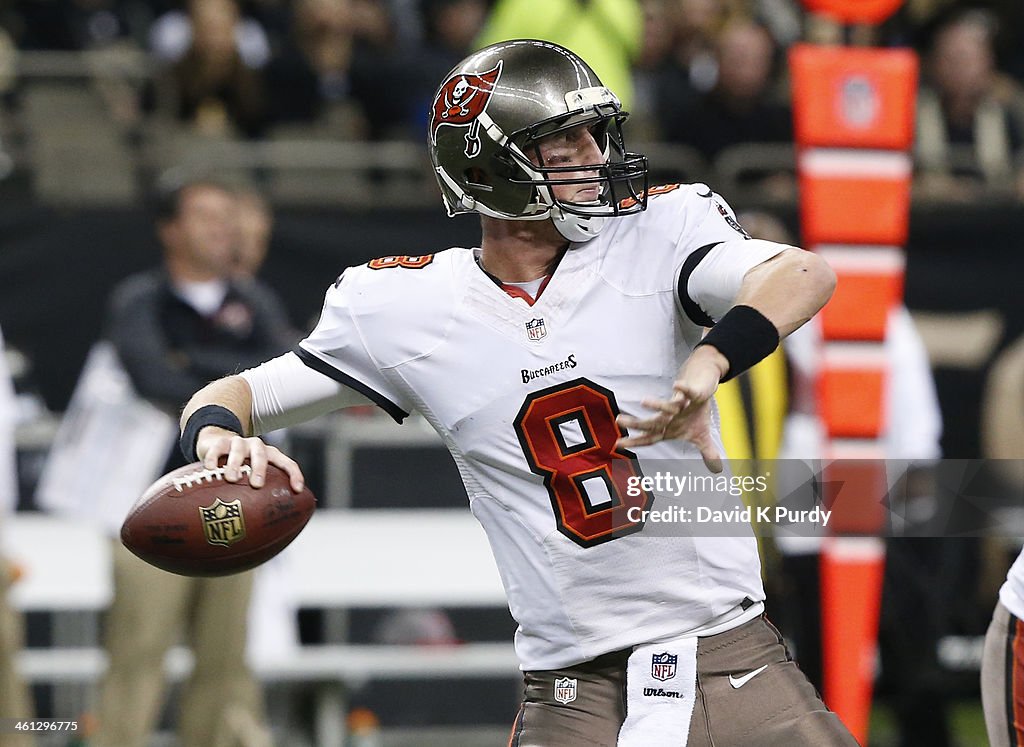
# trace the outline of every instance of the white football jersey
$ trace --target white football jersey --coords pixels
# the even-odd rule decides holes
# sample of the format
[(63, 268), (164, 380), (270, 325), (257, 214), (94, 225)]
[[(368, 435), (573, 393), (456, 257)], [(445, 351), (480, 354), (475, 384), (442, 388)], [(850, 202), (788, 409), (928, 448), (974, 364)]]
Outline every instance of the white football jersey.
[[(670, 396), (676, 374), (709, 323), (729, 309), (745, 272), (786, 247), (746, 237), (726, 205), (703, 184), (653, 188), (647, 211), (612, 220), (596, 239), (570, 247), (535, 304), (509, 295), (478, 265), (479, 250), (454, 248), (433, 255), (386, 257), (347, 270), (328, 292), (320, 323), (296, 351), (308, 366), (364, 394), (400, 421), (408, 412), (419, 411), (440, 434), (459, 468), (473, 512), (487, 533), (518, 629), (515, 644), (524, 669), (556, 669), (636, 644), (696, 631), (741, 605), (763, 600), (758, 553), (752, 534), (735, 537), (668, 536), (628, 517), (630, 507), (651, 508), (659, 499), (645, 491), (627, 494), (627, 480), (644, 472), (649, 459), (700, 459), (693, 445), (675, 440), (629, 451), (615, 448), (618, 412), (649, 416), (642, 399)], [(680, 277), (687, 294), (680, 302)]]
[(1024, 619), (1024, 550), (1022, 550), (1008, 572), (1007, 578), (1001, 588), (999, 594), (999, 598), (1003, 605), (1018, 619)]

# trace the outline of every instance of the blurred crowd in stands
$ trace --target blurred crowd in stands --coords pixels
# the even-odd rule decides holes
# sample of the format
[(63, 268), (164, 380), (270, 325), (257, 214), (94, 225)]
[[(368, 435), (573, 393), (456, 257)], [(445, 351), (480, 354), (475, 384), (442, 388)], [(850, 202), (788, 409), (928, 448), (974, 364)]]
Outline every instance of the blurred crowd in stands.
[(846, 29), (806, 13), (795, 0), (503, 0), (0, 0), (0, 88), (7, 113), (19, 108), (18, 52), (99, 50), (136, 56), (146, 68), (142, 83), (105, 97), (112, 117), (120, 122), (176, 121), (193, 134), (263, 140), (312, 133), (348, 140), (422, 140), (432, 94), (447, 71), (473, 48), (508, 36), (534, 36), (564, 43), (585, 56), (632, 110), (631, 141), (680, 143), (710, 164), (729, 147), (742, 143), (788, 144), (793, 140), (785, 50), (797, 40), (912, 47), (923, 55), (916, 160), (923, 193), (951, 198), (970, 197), (978, 185), (1024, 195), (1020, 158), (1024, 141), (1024, 5), (1014, 0), (967, 3), (956, 0), (910, 0), (882, 27)]

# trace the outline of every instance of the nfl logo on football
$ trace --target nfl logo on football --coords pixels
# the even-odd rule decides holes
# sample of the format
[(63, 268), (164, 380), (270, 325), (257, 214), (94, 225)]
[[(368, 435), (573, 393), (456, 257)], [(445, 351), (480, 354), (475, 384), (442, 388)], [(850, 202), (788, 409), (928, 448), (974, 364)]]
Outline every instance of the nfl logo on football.
[(577, 696), (577, 679), (565, 677), (567, 678), (557, 678), (554, 682), (554, 697), (556, 701), (565, 704), (573, 702)]
[(651, 673), (653, 678), (660, 681), (665, 681), (674, 677), (676, 673), (677, 655), (666, 653), (652, 655)]
[(241, 500), (237, 499), (229, 502), (225, 502), (218, 498), (209, 506), (199, 508), (205, 536), (209, 544), (227, 547), (245, 538), (245, 529), (244, 518), (241, 507)]
[(546, 336), (546, 328), (544, 318), (536, 318), (526, 322), (525, 325), (527, 331), (528, 339), (532, 341), (538, 341), (542, 339)]

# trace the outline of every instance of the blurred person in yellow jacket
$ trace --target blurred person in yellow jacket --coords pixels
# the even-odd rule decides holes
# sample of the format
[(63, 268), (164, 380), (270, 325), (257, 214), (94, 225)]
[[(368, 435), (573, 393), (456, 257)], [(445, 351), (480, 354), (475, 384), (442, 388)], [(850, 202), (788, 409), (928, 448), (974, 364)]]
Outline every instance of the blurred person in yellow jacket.
[[(772, 470), (766, 463), (779, 457), (787, 417), (791, 408), (789, 372), (783, 346), (779, 346), (772, 354), (741, 375), (720, 385), (715, 395), (722, 424), (722, 437), (726, 455), (737, 474), (763, 475)], [(791, 245), (792, 238), (781, 222), (768, 213), (749, 212), (739, 217), (749, 235)], [(773, 537), (765, 533), (766, 524), (759, 522), (754, 525), (762, 558), (762, 573), (766, 584), (780, 594), (780, 562)], [(752, 493), (746, 497), (751, 502), (762, 494)]]
[(506, 39), (529, 38), (553, 42), (573, 50), (589, 63), (605, 86), (616, 92), (624, 109), (629, 110), (633, 103), (632, 66), (640, 54), (643, 38), (643, 12), (637, 0), (518, 0), (497, 0), (477, 40), (477, 49)]

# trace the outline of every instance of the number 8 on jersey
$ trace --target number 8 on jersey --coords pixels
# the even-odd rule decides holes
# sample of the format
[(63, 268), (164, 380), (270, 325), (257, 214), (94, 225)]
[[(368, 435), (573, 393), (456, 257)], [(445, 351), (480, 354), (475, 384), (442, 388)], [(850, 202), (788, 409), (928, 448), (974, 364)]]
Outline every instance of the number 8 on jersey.
[(631, 507), (646, 511), (653, 497), (645, 491), (630, 497), (627, 487), (629, 478), (642, 475), (635, 455), (628, 450), (615, 448), (616, 441), (624, 434), (615, 421), (619, 409), (611, 391), (583, 377), (529, 394), (513, 423), (531, 471), (542, 476), (551, 501), (559, 531), (580, 546), (588, 547), (639, 531), (643, 526), (643, 521), (629, 521), (627, 513)]

